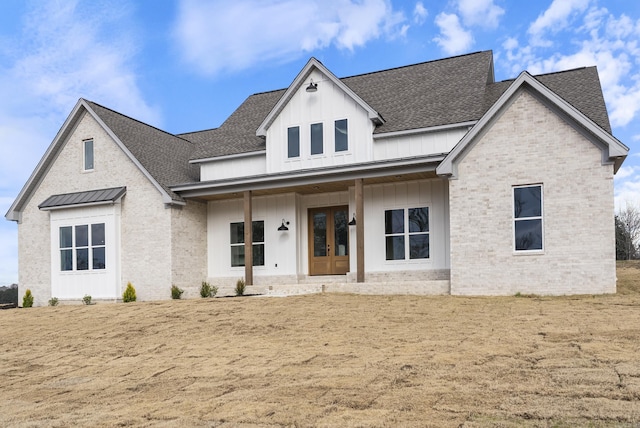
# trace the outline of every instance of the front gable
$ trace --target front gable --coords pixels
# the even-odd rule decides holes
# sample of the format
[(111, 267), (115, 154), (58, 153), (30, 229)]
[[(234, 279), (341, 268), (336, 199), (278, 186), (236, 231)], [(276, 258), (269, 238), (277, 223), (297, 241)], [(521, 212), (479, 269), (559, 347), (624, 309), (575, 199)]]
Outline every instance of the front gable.
[(626, 157), (629, 149), (604, 129), (572, 105), (545, 86), (538, 80), (524, 70), (519, 76), (450, 152), (436, 169), (437, 174), (456, 178), (458, 174), (457, 165), (483, 136), (492, 125), (507, 110), (524, 90), (557, 115), (602, 151), (602, 164), (613, 164), (615, 173)]

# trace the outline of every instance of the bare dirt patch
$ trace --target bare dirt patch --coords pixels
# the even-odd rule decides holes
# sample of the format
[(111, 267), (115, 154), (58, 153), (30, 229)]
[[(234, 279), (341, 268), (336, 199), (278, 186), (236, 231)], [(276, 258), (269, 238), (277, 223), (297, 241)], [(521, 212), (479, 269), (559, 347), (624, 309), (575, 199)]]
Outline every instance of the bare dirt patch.
[(619, 294), (611, 296), (465, 298), (458, 297), (372, 296), (326, 294), (284, 298), (236, 298), (83, 306), (64, 306), (0, 311), (0, 426), (371, 426), (506, 426), (596, 426), (637, 427), (640, 422), (640, 264), (619, 264)]

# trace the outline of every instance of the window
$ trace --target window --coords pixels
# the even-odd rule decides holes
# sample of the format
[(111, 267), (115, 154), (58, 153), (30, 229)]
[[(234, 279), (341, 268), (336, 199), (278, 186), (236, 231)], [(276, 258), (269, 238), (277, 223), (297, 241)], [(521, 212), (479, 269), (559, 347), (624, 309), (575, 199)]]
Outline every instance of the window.
[(311, 155), (319, 154), (323, 153), (323, 123), (311, 124)]
[(299, 131), (299, 127), (289, 127), (288, 130), (288, 158), (300, 157), (300, 148)]
[(429, 211), (428, 207), (423, 207), (419, 208), (385, 210), (385, 238), (386, 260), (406, 260), (408, 254), (408, 259), (420, 259), (429, 258)]
[(69, 226), (60, 227), (59, 232), (60, 260), (60, 271), (66, 271), (102, 270), (106, 268), (105, 235), (105, 223), (96, 223), (98, 224)]
[(348, 150), (348, 128), (347, 119), (340, 120), (335, 120), (335, 152), (346, 151)]
[(522, 251), (543, 250), (543, 244), (542, 202), (542, 185), (532, 185), (530, 186), (519, 186), (513, 188), (514, 214), (514, 245), (515, 251)]
[[(244, 237), (244, 222), (230, 223), (231, 264), (232, 267), (245, 266)], [(252, 221), (253, 261), (253, 266), (264, 266), (264, 221)]]
[(94, 170), (94, 155), (93, 140), (83, 140), (84, 163), (84, 171)]

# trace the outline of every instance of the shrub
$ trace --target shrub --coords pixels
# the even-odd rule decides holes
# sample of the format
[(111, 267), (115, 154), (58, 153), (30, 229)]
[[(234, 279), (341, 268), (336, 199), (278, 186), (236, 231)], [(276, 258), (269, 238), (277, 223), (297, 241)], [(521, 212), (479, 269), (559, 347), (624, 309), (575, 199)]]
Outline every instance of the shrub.
[(90, 295), (86, 294), (85, 295), (82, 299), (83, 303), (86, 305), (91, 305), (92, 303), (92, 297)]
[(201, 285), (200, 294), (202, 298), (214, 297), (217, 293), (219, 289), (215, 286), (211, 286), (208, 282), (204, 281), (203, 281)]
[(52, 297), (48, 302), (49, 306), (57, 306), (59, 302), (59, 299), (56, 297)]
[(245, 287), (246, 287), (244, 279), (241, 278), (237, 281), (235, 289), (236, 296), (240, 296), (244, 295), (245, 291)]
[(33, 306), (34, 298), (30, 289), (27, 289), (23, 298), (23, 307), (25, 308), (29, 308)]
[(137, 298), (135, 289), (131, 283), (132, 282), (128, 282), (127, 286), (123, 294), (123, 302), (127, 303), (128, 302), (135, 302)]
[(172, 285), (171, 290), (171, 295), (172, 299), (181, 299), (181, 295), (183, 294), (184, 290), (180, 289), (180, 288), (174, 285)]

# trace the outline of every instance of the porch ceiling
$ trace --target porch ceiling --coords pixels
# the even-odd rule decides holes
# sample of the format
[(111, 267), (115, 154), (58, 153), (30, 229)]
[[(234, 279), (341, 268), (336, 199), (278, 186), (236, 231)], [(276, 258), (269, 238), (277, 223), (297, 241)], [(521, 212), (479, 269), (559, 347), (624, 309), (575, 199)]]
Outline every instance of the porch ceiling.
[[(286, 186), (252, 190), (254, 196), (261, 196), (287, 193), (310, 194), (315, 194), (345, 191), (350, 187), (354, 186), (354, 179), (341, 180), (329, 181), (317, 183)], [(423, 171), (421, 172), (416, 172), (374, 177), (363, 178), (364, 185), (391, 183), (436, 178), (437, 176), (435, 171)], [(225, 193), (193, 196), (183, 195), (188, 199), (194, 199), (204, 201), (210, 201), (243, 198), (243, 191)]]

